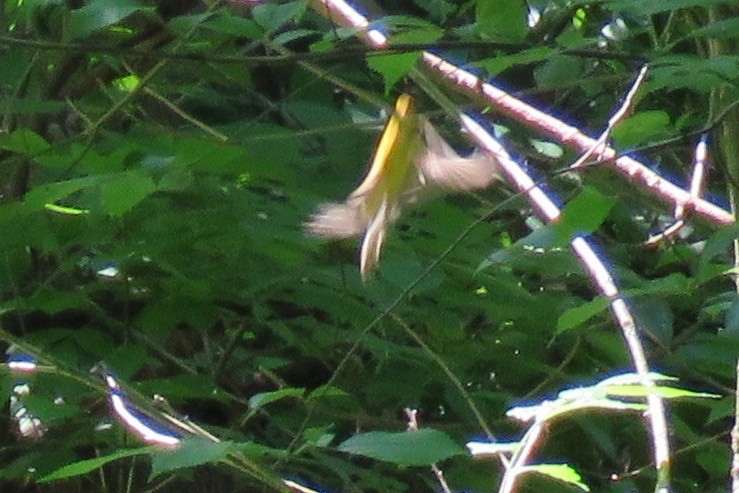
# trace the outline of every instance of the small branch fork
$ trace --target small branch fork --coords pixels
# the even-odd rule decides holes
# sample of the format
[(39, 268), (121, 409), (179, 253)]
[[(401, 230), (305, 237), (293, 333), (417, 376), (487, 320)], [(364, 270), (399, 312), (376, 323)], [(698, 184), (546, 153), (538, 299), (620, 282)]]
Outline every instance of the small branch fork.
[(666, 228), (660, 233), (652, 236), (647, 240), (646, 244), (650, 246), (655, 246), (668, 239), (674, 238), (686, 224), (686, 219), (695, 201), (700, 198), (704, 188), (705, 176), (708, 164), (708, 136), (704, 134), (699, 141), (695, 149), (695, 155), (689, 192), (691, 199), (688, 203), (676, 206), (674, 212), (674, 222)]
[(581, 167), (596, 150), (605, 147), (609, 136), (614, 127), (631, 113), (633, 109), (635, 97), (645, 78), (648, 69), (648, 65), (644, 65), (641, 69), (631, 88), (625, 97), (621, 106), (612, 116), (609, 120), (606, 128), (592, 147), (579, 158), (576, 162), (571, 165), (571, 169)]
[[(605, 144), (610, 130), (628, 111), (646, 72), (644, 67), (621, 107), (610, 120), (607, 131), (597, 140), (543, 112), (532, 107), (470, 73), (429, 52), (423, 52), (422, 61), (427, 67), (472, 97), (482, 96), (501, 112), (595, 157), (597, 161), (608, 162), (634, 182), (644, 185), (647, 189), (675, 205), (676, 211), (683, 214), (688, 204), (695, 212), (719, 224), (731, 224), (735, 220), (730, 213), (669, 182), (643, 164), (627, 156), (618, 157), (615, 149)], [(643, 347), (639, 338), (635, 319), (617, 287), (611, 274), (595, 250), (585, 238), (576, 235), (571, 241), (570, 246), (589, 274), (600, 292), (609, 299), (612, 313), (622, 332), (641, 383), (644, 387), (653, 388), (655, 383), (649, 378), (649, 369)], [(562, 214), (559, 207), (536, 183), (520, 164), (516, 162), (486, 128), (466, 114), (460, 112), (459, 117), (462, 126), (479, 147), (493, 155), (498, 161), (509, 182), (527, 197), (542, 218), (550, 222), (557, 222)], [(655, 459), (658, 475), (655, 491), (662, 493), (669, 491), (670, 451), (665, 407), (662, 398), (655, 393), (650, 393), (647, 398)], [(314, 0), (319, 11), (339, 24), (366, 31), (371, 24), (344, 0)], [(504, 491), (512, 491), (515, 483), (515, 468), (511, 467), (503, 478)], [(364, 39), (375, 48), (382, 49), (388, 46), (387, 38), (374, 39), (365, 33)], [(520, 454), (519, 465), (523, 465), (528, 454)], [(355, 15), (364, 19), (361, 23), (352, 21)]]

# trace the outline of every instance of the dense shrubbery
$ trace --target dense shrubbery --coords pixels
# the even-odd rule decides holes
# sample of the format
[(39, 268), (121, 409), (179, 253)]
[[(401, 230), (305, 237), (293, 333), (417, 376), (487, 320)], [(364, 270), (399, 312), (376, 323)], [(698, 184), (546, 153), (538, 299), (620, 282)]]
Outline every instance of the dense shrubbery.
[[(552, 245), (526, 202), (501, 185), (477, 194), (433, 198), (404, 215), (390, 233), (377, 275), (365, 284), (359, 279), (354, 242), (323, 244), (304, 235), (302, 224), (322, 201), (343, 199), (357, 185), (396, 94), (409, 91), (455, 144), (470, 146), (419, 87), (404, 78), (418, 55), (406, 44), (440, 43), (457, 60), (499, 77), (505, 86), (585, 128), (600, 131), (644, 59), (654, 65), (633, 116), (613, 133), (618, 148), (634, 149), (715, 125), (709, 193), (721, 202), (736, 170), (739, 117), (723, 111), (737, 100), (736, 16), (711, 1), (657, 2), (551, 2), (536, 29), (526, 28), (525, 7), (517, 0), (381, 2), (393, 43), (406, 43), (401, 53), (370, 55), (347, 28), (337, 28), (303, 2), (207, 5), (196, 2), (113, 0), (7, 0), (0, 21), (0, 174), (0, 285), (3, 340), (33, 352), (51, 368), (35, 376), (28, 405), (50, 428), (43, 442), (27, 442), (2, 433), (0, 482), (11, 491), (36, 491), (35, 481), (65, 466), (73, 478), (41, 485), (44, 491), (175, 491), (249, 491), (284, 477), (331, 491), (436, 491), (439, 487), (426, 464), (447, 456), (440, 464), (453, 491), (494, 491), (501, 468), (497, 461), (474, 461), (464, 455), (463, 443), (484, 433), (471, 402), (497, 436), (516, 439), (524, 429), (504, 416), (508, 408), (632, 369), (622, 338), (584, 271), (565, 248), (529, 248)], [(670, 402), (674, 486), (679, 491), (724, 491), (727, 483), (734, 372), (739, 346), (736, 293), (726, 252), (737, 232), (698, 221), (676, 242), (648, 249), (643, 240), (668, 222), (673, 211), (600, 166), (576, 176), (556, 172), (578, 157), (501, 118), (517, 150), (568, 199), (580, 197), (580, 207), (567, 213), (570, 224), (587, 224), (589, 214), (605, 218), (595, 234), (642, 321), (651, 366), (692, 389), (727, 396), (719, 400)], [(655, 482), (648, 433), (638, 413), (581, 412), (552, 423), (535, 462), (572, 464), (593, 491), (650, 491)], [(117, 372), (138, 407), (157, 413), (147, 397), (156, 394), (228, 443), (187, 445), (177, 452), (145, 449), (84, 476), (97, 465), (79, 461), (129, 452), (136, 439), (117, 425), (110, 431), (94, 431), (101, 420), (110, 420), (103, 387), (87, 370), (101, 359)], [(694, 137), (642, 151), (665, 175), (687, 178)], [(408, 449), (388, 447), (389, 435), (363, 435), (365, 443), (344, 442), (358, 432), (405, 430), (404, 407), (418, 408), (422, 433)], [(606, 42), (600, 29), (625, 22), (623, 32)], [(554, 492), (553, 481), (532, 476), (525, 484)], [(13, 375), (2, 374), (2, 400), (11, 396)], [(355, 447), (386, 461), (347, 455)], [(65, 405), (50, 403), (63, 394)]]

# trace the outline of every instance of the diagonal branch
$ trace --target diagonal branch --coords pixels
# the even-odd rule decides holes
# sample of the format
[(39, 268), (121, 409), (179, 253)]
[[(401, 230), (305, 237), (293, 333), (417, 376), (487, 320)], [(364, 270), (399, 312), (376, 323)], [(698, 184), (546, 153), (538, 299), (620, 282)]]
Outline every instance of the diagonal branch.
[(693, 212), (717, 224), (734, 224), (734, 218), (730, 212), (703, 199), (693, 201), (689, 191), (678, 186), (663, 177), (644, 164), (629, 156), (618, 156), (616, 150), (609, 146), (599, 146), (597, 140), (590, 137), (575, 127), (567, 124), (544, 112), (533, 107), (471, 73), (452, 64), (435, 54), (424, 52), (421, 57), (425, 65), (468, 95), (477, 98), (482, 97), (498, 111), (559, 141), (564, 145), (573, 147), (584, 153), (593, 149), (592, 154), (597, 161), (609, 164), (617, 171), (633, 182), (641, 185), (655, 195), (677, 207), (693, 202)]
[[(649, 369), (644, 350), (638, 335), (636, 321), (615, 283), (614, 279), (605, 264), (588, 241), (580, 236), (576, 236), (571, 240), (570, 247), (588, 272), (601, 294), (609, 299), (613, 315), (621, 330), (641, 383), (644, 387), (651, 388), (656, 386), (649, 376)], [(499, 142), (479, 123), (465, 114), (461, 114), (460, 119), (463, 127), (478, 146), (495, 156), (502, 170), (510, 183), (527, 196), (541, 217), (549, 222), (557, 222), (561, 216), (561, 211), (551, 198), (507, 152)], [(647, 396), (653, 441), (655, 462), (658, 474), (657, 492), (669, 491), (669, 465), (670, 453), (666, 414), (663, 401), (657, 394), (652, 393)]]

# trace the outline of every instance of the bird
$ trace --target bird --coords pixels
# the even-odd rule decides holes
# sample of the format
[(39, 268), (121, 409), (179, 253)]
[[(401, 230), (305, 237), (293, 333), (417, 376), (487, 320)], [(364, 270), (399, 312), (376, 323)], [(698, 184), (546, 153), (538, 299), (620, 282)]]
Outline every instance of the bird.
[(497, 179), (498, 162), (493, 155), (476, 150), (467, 157), (460, 156), (444, 139), (428, 118), (416, 112), (414, 97), (404, 93), (397, 98), (393, 111), (380, 136), (366, 176), (356, 189), (342, 202), (330, 202), (321, 205), (305, 224), (305, 230), (312, 236), (333, 240), (362, 237), (360, 252), (360, 271), (362, 279), (366, 281), (379, 264), (380, 254), (389, 226), (397, 220), (405, 207), (416, 204), (425, 197), (432, 196), (434, 191), (449, 192), (465, 192), (487, 188)]

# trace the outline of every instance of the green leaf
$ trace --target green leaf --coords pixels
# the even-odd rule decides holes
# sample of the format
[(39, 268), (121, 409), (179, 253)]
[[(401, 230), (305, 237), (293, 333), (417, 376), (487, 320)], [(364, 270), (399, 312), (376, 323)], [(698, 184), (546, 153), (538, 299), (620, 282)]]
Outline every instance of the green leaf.
[(606, 3), (608, 7), (620, 12), (627, 12), (636, 16), (648, 16), (657, 13), (670, 10), (674, 10), (692, 7), (705, 7), (721, 3), (725, 3), (725, 0), (651, 0), (647, 2), (640, 0), (614, 0)]
[(369, 67), (379, 73), (383, 77), (385, 85), (385, 93), (389, 94), (395, 84), (405, 76), (415, 64), (421, 52), (408, 52), (410, 53), (395, 54), (391, 55), (381, 54), (371, 55), (367, 57), (367, 63)]
[(273, 402), (287, 398), (302, 398), (305, 392), (305, 388), (287, 388), (275, 391), (257, 394), (248, 399), (249, 405), (251, 409), (255, 410)]
[(666, 386), (656, 386), (652, 388), (648, 388), (641, 385), (610, 385), (606, 387), (608, 395), (616, 397), (646, 397), (652, 392), (666, 399), (687, 398), (719, 398), (722, 396), (714, 394), (695, 392), (689, 390)]
[(102, 200), (105, 210), (110, 214), (116, 216), (120, 216), (129, 211), (149, 195), (156, 190), (156, 186), (151, 178), (139, 172), (133, 171), (121, 175), (107, 182), (102, 185)]
[(554, 54), (548, 58), (546, 62), (538, 67), (534, 71), (534, 75), (537, 82), (542, 89), (554, 89), (560, 87), (566, 87), (576, 83), (584, 82), (581, 76), (583, 68), (583, 63), (582, 59), (566, 55)]
[(582, 480), (582, 478), (576, 470), (570, 466), (565, 464), (540, 464), (536, 465), (530, 465), (521, 467), (521, 471), (539, 474), (547, 476), (561, 482), (569, 484), (587, 492), (591, 490), (589, 488)]
[(426, 428), (416, 431), (409, 431), (396, 433), (390, 432), (371, 432), (358, 434), (345, 441), (338, 446), (338, 451), (355, 454), (402, 465), (417, 466), (430, 465), (456, 455), (463, 455), (466, 451), (441, 431)]
[(646, 331), (667, 346), (671, 345), (673, 334), (674, 316), (669, 304), (665, 299), (654, 297), (640, 300), (635, 304), (637, 318), (641, 323)]
[(606, 310), (611, 305), (607, 298), (600, 296), (582, 305), (569, 309), (560, 315), (557, 321), (556, 333), (559, 334), (578, 327), (592, 318)]
[(557, 144), (551, 142), (535, 139), (531, 139), (530, 142), (537, 151), (541, 154), (549, 158), (555, 159), (559, 159), (563, 157), (564, 152), (561, 146)]
[(696, 456), (696, 462), (708, 473), (710, 477), (720, 480), (726, 476), (726, 472), (731, 470), (731, 466), (730, 459), (732, 455), (729, 444), (710, 442), (701, 447), (701, 451)]
[(150, 475), (150, 480), (166, 472), (178, 469), (191, 467), (208, 463), (215, 463), (226, 457), (233, 448), (232, 442), (220, 442), (216, 443), (200, 438), (184, 439), (180, 446), (173, 450), (155, 450), (152, 454), (152, 467)]
[(83, 309), (89, 305), (89, 300), (84, 293), (77, 291), (60, 291), (49, 288), (40, 289), (30, 297), (19, 301), (19, 306), (24, 309), (39, 310), (45, 313), (50, 314), (60, 313), (65, 310)]
[(105, 28), (118, 23), (134, 13), (145, 9), (135, 0), (94, 0), (82, 8), (72, 11), (70, 15), (69, 34), (73, 37), (85, 37), (100, 29)]
[(543, 46), (531, 48), (509, 55), (500, 55), (490, 58), (474, 62), (474, 65), (483, 67), (490, 75), (496, 75), (513, 66), (523, 64), (528, 64), (542, 61), (552, 56), (554, 51), (551, 47)]
[(9, 134), (0, 134), (0, 148), (10, 151), (33, 157), (34, 155), (48, 150), (50, 146), (45, 139), (27, 128), (20, 128)]
[(739, 62), (739, 56), (719, 56), (706, 59), (698, 56), (671, 55), (658, 58), (652, 63), (650, 72), (652, 79), (649, 85), (651, 91), (662, 88), (675, 89), (682, 89), (686, 88), (703, 93), (709, 92), (719, 85), (733, 82)]
[(670, 117), (666, 112), (659, 110), (653, 110), (636, 113), (616, 125), (612, 132), (612, 137), (620, 147), (625, 148), (631, 147), (661, 138), (669, 134), (669, 129)]
[(267, 3), (263, 3), (256, 6), (252, 9), (252, 14), (255, 21), (266, 31), (271, 32), (275, 31), (287, 23), (296, 19), (304, 13), (307, 7), (308, 2), (304, 0), (288, 2), (283, 4)]
[(28, 192), (25, 197), (25, 202), (31, 210), (40, 210), (46, 207), (50, 203), (54, 203), (69, 196), (69, 195), (98, 183), (100, 179), (97, 175), (89, 177), (79, 178), (61, 182), (53, 182), (40, 185), (35, 187)]
[(119, 459), (133, 456), (146, 454), (156, 450), (156, 447), (150, 446), (132, 449), (124, 449), (114, 453), (92, 459), (85, 460), (67, 465), (37, 480), (40, 483), (67, 478), (83, 475), (98, 469), (108, 463)]
[(609, 197), (602, 194), (595, 188), (586, 186), (575, 198), (568, 202), (562, 212), (561, 219), (555, 226), (559, 246), (568, 245), (574, 236), (591, 233), (600, 227), (618, 200), (614, 197)]
[(209, 29), (215, 32), (245, 38), (258, 39), (262, 37), (264, 33), (257, 23), (254, 20), (235, 15), (229, 12), (215, 12), (199, 25), (204, 29)]
[(427, 44), (432, 43), (443, 37), (444, 31), (438, 26), (424, 19), (410, 16), (388, 16), (383, 20), (389, 23), (393, 34), (391, 39), (393, 43), (410, 43)]
[(739, 298), (735, 295), (733, 300), (729, 308), (726, 312), (725, 322), (724, 325), (726, 332), (730, 334), (739, 335)]
[(25, 98), (21, 99), (11, 99), (3, 102), (3, 110), (10, 113), (22, 115), (49, 113), (57, 113), (62, 111), (66, 108), (64, 102), (60, 101), (47, 101), (29, 98)]
[(735, 17), (711, 23), (704, 27), (698, 29), (692, 30), (689, 34), (690, 37), (701, 37), (717, 39), (726, 39), (739, 37), (739, 18)]
[(701, 279), (706, 275), (711, 261), (717, 256), (723, 254), (727, 254), (729, 247), (734, 240), (739, 237), (739, 225), (732, 225), (721, 229), (708, 238), (701, 254), (698, 271), (698, 278)]
[(478, 0), (476, 10), (476, 20), (479, 32), (492, 39), (509, 42), (518, 42), (523, 41), (527, 34), (526, 8), (524, 4), (521, 0)]

